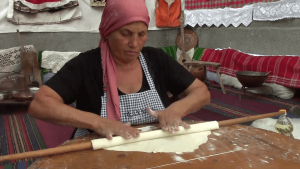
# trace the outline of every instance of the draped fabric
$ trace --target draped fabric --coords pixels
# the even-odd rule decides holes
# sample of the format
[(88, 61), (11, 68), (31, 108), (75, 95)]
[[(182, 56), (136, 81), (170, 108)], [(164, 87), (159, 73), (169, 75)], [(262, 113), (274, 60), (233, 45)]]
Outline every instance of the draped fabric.
[[(221, 63), (220, 73), (235, 77), (236, 77), (235, 71), (252, 71), (267, 72), (271, 72), (267, 78), (266, 83), (274, 83), (288, 87), (300, 88), (300, 56), (256, 56), (244, 53), (234, 49), (221, 49), (223, 50), (215, 49), (205, 49), (205, 51), (200, 61), (205, 61)], [(212, 67), (208, 67), (207, 70), (212, 71), (217, 71)]]

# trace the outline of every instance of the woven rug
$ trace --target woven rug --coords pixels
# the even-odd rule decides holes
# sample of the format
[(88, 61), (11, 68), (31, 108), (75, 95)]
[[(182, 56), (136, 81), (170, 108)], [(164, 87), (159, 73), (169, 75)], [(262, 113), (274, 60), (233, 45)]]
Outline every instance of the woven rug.
[[(20, 153), (30, 151), (38, 150), (47, 148), (40, 133), (38, 128), (34, 119), (27, 114), (14, 114), (10, 115), (0, 115), (0, 150), (1, 156), (4, 155)], [(0, 163), (0, 169), (27, 168), (31, 164), (34, 159), (23, 159), (25, 160), (8, 161)]]
[[(278, 110), (282, 109), (286, 109), (287, 111), (293, 106), (300, 105), (300, 100), (292, 99), (287, 99), (289, 100), (282, 99), (275, 97), (275, 101), (272, 96), (268, 96), (256, 94), (253, 94), (246, 91), (246, 95), (242, 95), (241, 102), (239, 99), (239, 89), (231, 87), (225, 87), (227, 94), (224, 95), (220, 89), (212, 87), (208, 87), (211, 95), (211, 103), (202, 109), (195, 113), (186, 116), (186, 118), (197, 120), (209, 121), (216, 120), (218, 121), (243, 117), (268, 113), (280, 111)], [(299, 118), (299, 116), (290, 112), (287, 113), (288, 117), (293, 118)]]

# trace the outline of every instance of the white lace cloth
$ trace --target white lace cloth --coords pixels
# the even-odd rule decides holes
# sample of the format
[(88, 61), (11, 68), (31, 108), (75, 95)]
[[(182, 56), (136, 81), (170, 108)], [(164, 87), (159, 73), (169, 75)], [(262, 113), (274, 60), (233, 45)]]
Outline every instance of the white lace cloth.
[(217, 27), (223, 25), (226, 27), (230, 26), (228, 25), (234, 25), (232, 26), (237, 27), (241, 24), (248, 26), (252, 21), (252, 19), (253, 5), (247, 5), (241, 8), (235, 8), (213, 9), (204, 9), (190, 10), (186, 10), (184, 11), (185, 15), (185, 25), (189, 25), (193, 27), (194, 27), (198, 24), (200, 26), (206, 25), (210, 27), (214, 25)]
[(42, 67), (48, 69), (52, 69), (50, 70), (54, 73), (57, 73), (65, 64), (66, 63), (73, 58), (79, 55), (81, 53), (79, 52), (64, 52), (48, 51), (44, 51), (42, 54), (41, 68)]
[(300, 0), (281, 0), (283, 1), (268, 3), (264, 3), (254, 4), (253, 9), (254, 7), (253, 16), (253, 20), (262, 21), (273, 21), (286, 18), (300, 18)]
[[(0, 82), (5, 79), (5, 77), (13, 75), (21, 71), (21, 61), (20, 59), (21, 47), (12, 47), (14, 48), (4, 49), (0, 49)], [(32, 45), (27, 45), (23, 47), (25, 47), (25, 51), (28, 52), (36, 52), (36, 50), (34, 46)]]

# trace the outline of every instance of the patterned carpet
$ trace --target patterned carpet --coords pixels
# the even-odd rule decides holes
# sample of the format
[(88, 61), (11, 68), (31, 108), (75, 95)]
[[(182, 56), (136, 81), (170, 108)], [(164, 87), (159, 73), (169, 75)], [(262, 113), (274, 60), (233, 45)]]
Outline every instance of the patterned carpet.
[[(188, 115), (187, 118), (195, 120), (199, 120), (208, 121), (215, 120), (219, 121), (224, 120), (248, 116), (268, 113), (275, 112), (279, 111), (281, 109), (285, 109), (288, 111), (292, 107), (300, 104), (300, 99), (291, 99), (287, 100), (278, 98), (276, 96), (275, 101), (272, 96), (269, 96), (254, 94), (247, 92), (246, 95), (242, 95), (241, 102), (239, 99), (239, 90), (232, 87), (225, 87), (227, 94), (224, 95), (221, 90), (221, 89), (213, 87), (208, 87), (211, 95), (211, 103), (207, 106), (199, 111), (195, 113)], [(298, 116), (292, 112), (288, 112), (288, 117), (295, 118), (300, 118), (299, 114)]]
[[(10, 115), (4, 115), (0, 116), (0, 141), (1, 147), (0, 151), (1, 155), (15, 154), (35, 150), (46, 149), (46, 146), (41, 135), (37, 126), (34, 119), (27, 114), (14, 114)], [(23, 160), (13, 161), (8, 161), (0, 163), (0, 169), (5, 168), (5, 169), (16, 168), (20, 167), (23, 168), (30, 165), (34, 159), (27, 159)]]

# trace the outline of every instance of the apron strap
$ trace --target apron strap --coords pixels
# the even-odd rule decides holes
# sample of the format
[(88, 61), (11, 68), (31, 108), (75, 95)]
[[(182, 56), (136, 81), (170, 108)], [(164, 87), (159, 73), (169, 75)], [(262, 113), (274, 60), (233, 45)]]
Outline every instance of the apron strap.
[(146, 78), (148, 83), (151, 90), (156, 90), (153, 80), (149, 72), (147, 64), (144, 57), (142, 53), (140, 53), (139, 59), (142, 67), (145, 73)]

